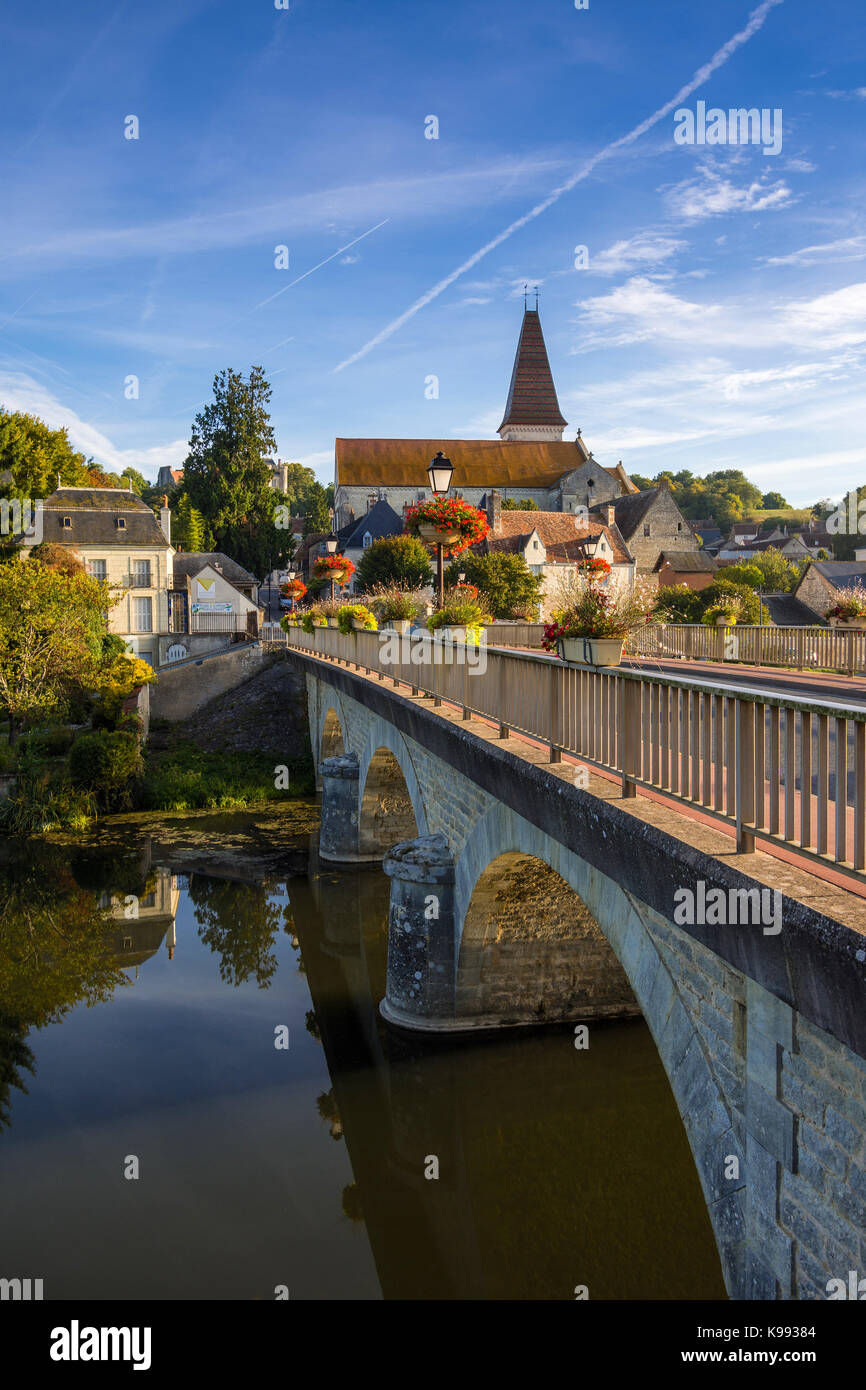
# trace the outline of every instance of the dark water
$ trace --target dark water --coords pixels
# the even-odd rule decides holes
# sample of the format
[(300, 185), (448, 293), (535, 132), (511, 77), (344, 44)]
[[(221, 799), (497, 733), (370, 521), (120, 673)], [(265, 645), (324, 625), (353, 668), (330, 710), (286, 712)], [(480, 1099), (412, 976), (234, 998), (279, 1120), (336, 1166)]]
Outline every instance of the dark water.
[[(0, 884), (0, 1277), (43, 1278), (45, 1298), (273, 1299), (279, 1285), (294, 1299), (459, 1298), (572, 1299), (579, 1284), (595, 1299), (724, 1298), (719, 1263), (685, 1134), (648, 1030), (641, 1021), (592, 1027), (589, 1050), (576, 1051), (570, 1028), (508, 1034), (448, 1044), (408, 1042), (386, 1031), (376, 1009), (384, 991), (388, 881), (380, 871), (338, 873), (317, 865), (314, 835), (283, 817), (212, 816), (117, 828), (83, 848), (44, 847), (23, 856), (6, 849)], [(280, 1028), (288, 1028), (289, 1049), (274, 1047)], [(439, 1178), (424, 1177), (435, 1155)]]

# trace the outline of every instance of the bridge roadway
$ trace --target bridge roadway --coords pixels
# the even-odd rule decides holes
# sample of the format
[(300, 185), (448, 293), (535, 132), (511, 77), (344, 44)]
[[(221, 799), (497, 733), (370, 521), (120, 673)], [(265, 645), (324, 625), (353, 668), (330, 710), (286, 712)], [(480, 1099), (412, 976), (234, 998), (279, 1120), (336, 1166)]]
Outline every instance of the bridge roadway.
[(652, 657), (623, 661), (624, 666), (654, 674), (670, 675), (697, 681), (705, 681), (712, 686), (727, 685), (756, 688), (792, 698), (837, 701), (866, 707), (866, 677), (829, 673), (787, 670), (779, 667), (746, 665), (685, 659), (660, 661)]

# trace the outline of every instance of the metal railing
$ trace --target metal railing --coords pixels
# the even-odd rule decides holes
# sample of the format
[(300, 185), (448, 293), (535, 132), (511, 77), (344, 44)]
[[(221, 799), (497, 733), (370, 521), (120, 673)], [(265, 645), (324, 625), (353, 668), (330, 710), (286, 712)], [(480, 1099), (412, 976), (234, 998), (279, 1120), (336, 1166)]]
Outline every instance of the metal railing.
[(193, 634), (220, 633), (227, 632), (231, 633), (246, 632), (247, 628), (245, 615), (233, 613), (192, 613), (189, 618), (189, 632)]
[(866, 672), (866, 631), (819, 626), (799, 627), (778, 627), (771, 625), (738, 625), (730, 627), (710, 627), (698, 624), (662, 624), (638, 629), (629, 636), (625, 654), (663, 659), (690, 659), (827, 670), (850, 674)]
[(757, 841), (783, 847), (803, 861), (820, 861), (862, 881), (866, 867), (866, 708), (786, 698), (756, 688), (726, 687), (722, 692), (705, 683), (623, 667), (605, 669), (569, 665), (549, 656), (490, 648), (474, 655), (460, 644), (425, 637), (385, 642), (385, 633), (344, 634), (326, 627), (311, 634), (293, 628), (286, 638), (291, 648), (356, 668), (461, 708), (465, 719), (475, 714), (498, 723), (502, 738), (514, 729), (548, 745), (551, 762), (560, 762), (563, 753), (620, 778), (624, 797), (633, 797), (639, 789), (658, 792), (734, 829), (739, 852), (751, 852)]

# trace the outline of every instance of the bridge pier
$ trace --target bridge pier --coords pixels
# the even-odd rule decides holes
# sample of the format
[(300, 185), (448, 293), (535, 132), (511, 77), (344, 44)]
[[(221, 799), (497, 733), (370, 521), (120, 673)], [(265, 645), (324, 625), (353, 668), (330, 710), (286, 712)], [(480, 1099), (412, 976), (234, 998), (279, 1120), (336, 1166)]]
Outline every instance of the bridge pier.
[(455, 935), (454, 928), (454, 862), (446, 838), (439, 833), (396, 844), (385, 857), (382, 867), (391, 880), (386, 996), (379, 1007), (383, 1017), (390, 1022), (412, 1028), (439, 1030), (454, 1026)]
[(356, 754), (350, 753), (327, 758), (318, 766), (322, 785), (321, 822), (319, 846), (319, 857), (324, 861), (354, 863), (362, 862), (359, 852), (359, 762)]

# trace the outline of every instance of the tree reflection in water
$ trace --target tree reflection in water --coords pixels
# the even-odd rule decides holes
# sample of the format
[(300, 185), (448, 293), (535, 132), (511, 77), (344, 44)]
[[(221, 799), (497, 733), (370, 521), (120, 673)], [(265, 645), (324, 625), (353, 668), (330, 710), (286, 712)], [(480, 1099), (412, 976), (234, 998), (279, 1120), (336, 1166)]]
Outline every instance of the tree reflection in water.
[(279, 904), (269, 901), (269, 890), (262, 886), (193, 874), (189, 883), (189, 895), (194, 907), (200, 938), (219, 958), (220, 977), (223, 981), (236, 987), (253, 978), (260, 989), (267, 989), (277, 969), (277, 959), (273, 949), (275, 937), (280, 925), (281, 911)]

